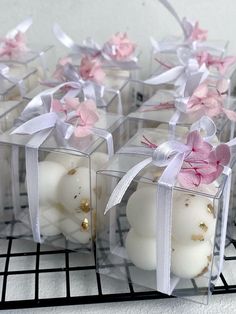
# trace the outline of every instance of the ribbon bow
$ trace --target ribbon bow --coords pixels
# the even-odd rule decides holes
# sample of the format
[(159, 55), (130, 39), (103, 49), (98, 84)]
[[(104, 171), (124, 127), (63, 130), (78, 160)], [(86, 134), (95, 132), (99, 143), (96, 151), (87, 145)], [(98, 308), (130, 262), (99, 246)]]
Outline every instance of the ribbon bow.
[(91, 38), (84, 40), (82, 45), (77, 44), (62, 30), (58, 24), (54, 24), (53, 31), (56, 37), (61, 43), (72, 51), (72, 54), (76, 54), (80, 56), (84, 55), (93, 58), (100, 58), (102, 63), (106, 66), (111, 67), (118, 67), (124, 69), (130, 70), (139, 68), (137, 65), (137, 57), (134, 56), (135, 45), (128, 39), (126, 34), (118, 33), (112, 36), (112, 38), (105, 43), (102, 47), (98, 44)]
[(178, 87), (178, 92), (182, 94), (185, 87), (186, 82), (190, 79), (192, 75), (197, 74), (201, 75), (201, 81), (203, 81), (209, 76), (209, 72), (205, 64), (199, 65), (197, 59), (190, 57), (188, 49), (178, 48), (177, 53), (179, 63), (180, 64), (172, 67), (168, 66), (168, 70), (162, 73), (152, 77), (144, 81), (145, 84), (150, 85), (158, 85), (162, 84), (171, 83)]
[(208, 139), (215, 135), (216, 128), (211, 126), (215, 124), (211, 119), (204, 117), (193, 125), (192, 130), (188, 135), (186, 145), (175, 140), (171, 140), (157, 146), (149, 142), (142, 142), (149, 148), (137, 147), (125, 147), (118, 152), (145, 155), (150, 156), (136, 165), (127, 172), (115, 188), (106, 206), (105, 213), (114, 206), (120, 203), (123, 197), (125, 192), (132, 181), (142, 169), (151, 163), (158, 167), (167, 167), (160, 178), (160, 182), (164, 181), (167, 184), (174, 184), (178, 177), (179, 182), (183, 187), (188, 188), (199, 186), (201, 184), (210, 184), (218, 178), (222, 172), (224, 167), (229, 163), (231, 156), (229, 146), (225, 144), (220, 144), (214, 149), (212, 145), (202, 138), (198, 130), (195, 130), (200, 127), (206, 131)]
[(29, 50), (26, 44), (26, 40), (25, 33), (31, 25), (32, 23), (32, 19), (33, 18), (29, 17), (26, 19), (18, 25), (12, 30), (8, 32), (4, 38), (0, 40), (0, 57), (14, 58), (19, 56), (20, 54), (25, 52)]
[[(97, 107), (105, 108), (108, 104), (104, 99), (104, 93), (105, 91), (109, 93), (116, 94), (118, 99), (117, 106), (117, 110), (119, 114), (122, 114), (123, 110), (120, 92), (117, 90), (101, 85), (102, 80), (103, 81), (105, 74), (100, 66), (100, 61), (96, 59), (91, 59), (90, 57), (86, 57), (82, 58), (81, 62), (81, 66), (78, 72), (76, 67), (71, 64), (71, 60), (68, 56), (59, 60), (57, 67), (53, 75), (57, 80), (55, 81), (52, 80), (42, 81), (41, 84), (51, 87), (54, 87), (61, 83), (71, 82), (75, 82), (79, 88), (78, 90), (71, 90), (70, 93), (73, 96), (82, 91), (85, 99), (92, 99), (96, 100)], [(62, 87), (62, 89), (66, 92), (71, 88), (70, 84)]]
[(65, 140), (69, 140), (73, 134), (78, 138), (84, 137), (92, 133), (96, 132), (96, 128), (94, 128), (95, 123), (99, 120), (99, 118), (95, 102), (92, 99), (86, 100), (80, 103), (77, 98), (70, 98), (64, 97), (64, 99), (60, 101), (56, 99), (52, 99), (51, 91), (41, 95), (41, 105), (39, 104), (36, 111), (32, 109), (31, 112), (33, 116), (38, 112), (40, 114), (28, 120), (28, 110), (31, 105), (29, 102), (29, 107), (24, 110), (19, 120), (23, 121), (27, 121), (22, 124), (11, 132), (11, 134), (34, 134), (41, 131), (56, 127), (57, 131), (62, 134)]

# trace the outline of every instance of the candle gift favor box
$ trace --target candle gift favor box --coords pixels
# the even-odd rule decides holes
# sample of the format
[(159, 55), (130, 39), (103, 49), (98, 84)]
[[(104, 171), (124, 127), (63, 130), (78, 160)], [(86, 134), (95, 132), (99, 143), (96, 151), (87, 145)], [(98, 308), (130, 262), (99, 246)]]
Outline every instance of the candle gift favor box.
[(35, 88), (38, 82), (37, 79), (38, 79), (37, 72), (36, 68), (30, 68), (22, 70), (22, 67), (15, 63), (10, 65), (0, 64), (0, 101), (19, 100), (23, 98), (27, 92), (34, 88)]
[[(130, 139), (110, 160), (103, 171), (97, 171), (97, 184), (102, 186), (101, 194), (97, 196), (97, 218), (96, 243), (97, 271), (104, 275), (124, 281), (136, 291), (140, 285), (150, 290), (156, 290), (163, 293), (206, 303), (222, 269), (227, 222), (231, 176), (231, 170), (227, 166), (230, 159), (230, 148), (227, 144), (218, 145), (216, 149), (204, 139), (196, 128), (184, 139), (171, 141), (154, 125), (147, 124), (145, 128), (140, 128), (136, 123), (136, 133), (134, 126), (135, 120), (127, 119), (123, 122), (130, 124)], [(215, 162), (222, 158), (220, 163)]]
[(106, 113), (98, 108), (93, 100), (80, 101), (78, 98), (60, 99), (53, 98), (56, 89), (51, 89), (39, 95), (26, 105), (17, 118), (5, 131), (0, 137), (0, 154), (2, 154), (3, 163), (0, 172), (2, 177), (1, 184), (1, 203), (0, 234), (2, 238), (11, 237), (20, 237), (32, 239), (37, 242), (44, 242), (55, 246), (74, 250), (81, 249), (90, 250), (95, 233), (96, 215), (96, 195), (101, 189), (96, 183), (96, 170), (102, 169), (114, 152), (112, 133), (123, 118), (118, 115)]

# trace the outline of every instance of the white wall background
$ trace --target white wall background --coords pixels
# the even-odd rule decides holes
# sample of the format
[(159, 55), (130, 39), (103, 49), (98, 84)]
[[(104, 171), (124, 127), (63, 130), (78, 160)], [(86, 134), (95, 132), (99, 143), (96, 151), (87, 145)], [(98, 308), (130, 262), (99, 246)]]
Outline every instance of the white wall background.
[[(102, 43), (114, 33), (118, 31), (127, 31), (130, 37), (141, 47), (142, 53), (142, 63), (148, 64), (150, 48), (149, 37), (151, 35), (159, 39), (168, 34), (181, 35), (181, 31), (175, 20), (159, 2), (158, 0), (0, 0), (0, 36), (2, 36), (10, 29), (27, 16), (32, 15), (34, 23), (30, 30), (28, 31), (29, 41), (39, 42), (43, 44), (47, 44), (54, 43), (57, 47), (57, 56), (62, 55), (65, 50), (55, 39), (51, 29), (54, 22), (59, 23), (64, 30), (73, 38), (80, 43), (85, 37), (90, 36), (94, 37), (97, 41)], [(224, 39), (230, 40), (230, 45), (229, 49), (230, 53), (236, 54), (236, 0), (169, 0), (173, 5), (181, 17), (186, 16), (189, 18), (200, 21), (201, 27), (209, 30), (209, 39)]]

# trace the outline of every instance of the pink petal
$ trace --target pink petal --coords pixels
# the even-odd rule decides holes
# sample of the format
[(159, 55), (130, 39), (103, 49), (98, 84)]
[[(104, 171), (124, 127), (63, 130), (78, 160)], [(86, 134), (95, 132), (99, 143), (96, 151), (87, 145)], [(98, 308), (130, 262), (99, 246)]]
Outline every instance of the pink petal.
[(210, 184), (216, 180), (222, 172), (223, 171), (223, 167), (221, 166), (219, 166), (216, 171), (212, 173), (202, 177), (201, 183), (206, 184)]
[(76, 137), (85, 137), (91, 134), (92, 133), (90, 129), (88, 127), (84, 126), (79, 126), (76, 128), (75, 129), (74, 133)]
[(67, 98), (66, 96), (65, 101), (65, 105), (68, 110), (72, 109), (76, 110), (77, 109), (79, 105), (79, 101), (78, 98)]
[(64, 110), (63, 106), (59, 100), (55, 99), (52, 100), (51, 108), (53, 112), (64, 112)]
[(182, 187), (189, 188), (199, 186), (199, 185), (201, 182), (201, 177), (198, 175), (196, 173), (193, 169), (188, 169), (190, 170), (181, 170), (178, 176), (178, 180)]
[(229, 164), (231, 158), (231, 154), (229, 146), (225, 144), (221, 144), (217, 146), (215, 150), (216, 154), (217, 161), (220, 162), (221, 165), (225, 165), (225, 166)]

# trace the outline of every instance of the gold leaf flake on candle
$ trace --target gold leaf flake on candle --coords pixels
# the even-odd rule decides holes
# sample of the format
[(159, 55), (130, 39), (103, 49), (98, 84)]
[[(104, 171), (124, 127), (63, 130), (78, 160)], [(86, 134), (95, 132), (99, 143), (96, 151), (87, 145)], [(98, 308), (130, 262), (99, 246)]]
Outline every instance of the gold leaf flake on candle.
[(72, 169), (70, 170), (69, 170), (67, 174), (70, 175), (74, 175), (76, 173), (76, 169)]
[(88, 213), (90, 210), (90, 204), (88, 199), (82, 199), (80, 203), (80, 208), (84, 213)]
[(204, 241), (204, 239), (203, 235), (192, 235), (191, 239), (194, 241)]
[(160, 170), (158, 170), (154, 172), (153, 172), (152, 176), (153, 174), (153, 178), (152, 182), (157, 182), (161, 175), (163, 171), (161, 168)]
[(203, 270), (195, 277), (199, 277), (205, 274), (208, 270), (208, 265), (203, 268)]
[(204, 222), (200, 222), (199, 227), (205, 232), (207, 232), (208, 228), (206, 224)]
[(207, 258), (209, 262), (210, 263), (212, 259), (212, 255), (208, 255), (210, 256), (207, 256)]
[(208, 204), (207, 207), (208, 212), (214, 216), (215, 218), (214, 208), (212, 204)]
[(83, 231), (87, 231), (89, 228), (89, 223), (87, 218), (86, 218), (82, 221), (81, 226), (83, 230)]

